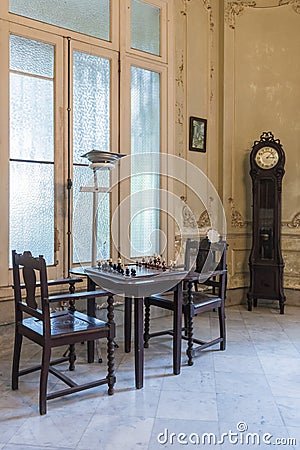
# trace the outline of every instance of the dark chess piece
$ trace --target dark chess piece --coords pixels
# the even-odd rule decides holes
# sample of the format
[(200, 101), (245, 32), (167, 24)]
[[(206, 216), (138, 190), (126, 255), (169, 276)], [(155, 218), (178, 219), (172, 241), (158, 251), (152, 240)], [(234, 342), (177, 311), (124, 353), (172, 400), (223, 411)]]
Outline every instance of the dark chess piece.
[(128, 266), (127, 265), (125, 272), (126, 276), (129, 276), (130, 274), (130, 270)]
[(136, 276), (136, 271), (133, 267), (131, 270), (131, 276), (134, 277)]

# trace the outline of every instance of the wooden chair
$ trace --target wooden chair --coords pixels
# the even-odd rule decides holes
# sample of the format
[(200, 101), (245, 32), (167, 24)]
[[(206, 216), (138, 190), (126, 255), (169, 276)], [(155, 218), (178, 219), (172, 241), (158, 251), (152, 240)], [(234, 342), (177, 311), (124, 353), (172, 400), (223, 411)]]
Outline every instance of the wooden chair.
[[(183, 282), (183, 303), (184, 325), (182, 338), (187, 340), (187, 347), (188, 365), (193, 365), (193, 357), (199, 351), (203, 350), (208, 347), (220, 343), (220, 350), (225, 350), (226, 344), (225, 313), (225, 303), (227, 272), (226, 267), (226, 252), (227, 246), (226, 242), (221, 240), (215, 243), (210, 243), (207, 237), (199, 242), (187, 239), (185, 257), (185, 269), (190, 272)], [(150, 333), (150, 307), (154, 306), (173, 311), (173, 292), (155, 295), (145, 298), (145, 314), (144, 345), (147, 349), (150, 338), (173, 333), (172, 329)], [(219, 328), (219, 336), (211, 340), (207, 341), (194, 337), (193, 328), (193, 317), (201, 313), (214, 310), (218, 310)], [(196, 348), (193, 344), (197, 344)]]
[[(39, 393), (39, 410), (41, 415), (46, 414), (46, 401), (52, 399), (77, 392), (104, 384), (108, 384), (108, 394), (112, 395), (114, 391), (115, 376), (114, 371), (114, 346), (115, 328), (113, 310), (113, 295), (107, 292), (108, 314), (108, 321), (104, 322), (75, 310), (74, 302), (79, 299), (95, 298), (99, 295), (104, 296), (102, 291), (91, 291), (67, 293), (50, 296), (48, 290), (49, 284), (47, 277), (46, 263), (43, 257), (34, 258), (29, 251), (19, 254), (13, 250), (12, 254), (13, 266), (13, 284), (15, 303), (15, 337), (12, 374), (12, 389), (17, 391), (19, 377), (41, 369)], [(90, 382), (78, 384), (53, 366), (69, 360), (69, 371), (75, 370), (75, 343), (95, 340), (100, 338), (107, 338), (107, 362), (108, 368), (106, 377)], [(40, 365), (20, 370), (20, 359), (23, 336), (36, 343), (42, 347), (42, 361)], [(68, 385), (67, 388), (47, 394), (47, 385), (49, 372)], [(69, 346), (69, 355), (55, 360), (51, 360), (51, 351), (53, 347)], [(70, 302), (70, 309), (51, 312), (51, 306), (65, 301)], [(40, 301), (36, 295), (36, 289), (40, 288)], [(21, 272), (23, 272), (24, 283), (21, 283)], [(26, 293), (25, 302), (22, 296), (22, 291)], [(59, 282), (51, 284), (62, 284), (63, 280)]]

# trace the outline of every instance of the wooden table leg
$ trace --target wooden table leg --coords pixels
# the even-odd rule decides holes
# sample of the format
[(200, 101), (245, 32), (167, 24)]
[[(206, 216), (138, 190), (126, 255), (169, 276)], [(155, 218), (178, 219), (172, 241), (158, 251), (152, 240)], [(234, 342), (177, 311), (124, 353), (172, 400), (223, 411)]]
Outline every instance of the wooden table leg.
[(143, 309), (144, 307), (143, 302), (143, 298), (134, 298), (134, 335), (135, 357), (135, 375), (136, 389), (141, 389), (143, 386), (144, 358), (143, 332)]
[(182, 330), (182, 283), (180, 282), (177, 286), (174, 295), (175, 295), (174, 302), (174, 314), (173, 318), (174, 322), (173, 327), (174, 325), (173, 342), (173, 372), (175, 375), (180, 374), (181, 362), (181, 352)]
[(125, 352), (128, 353), (131, 351), (131, 333), (132, 313), (132, 301), (131, 297), (125, 297), (125, 301), (124, 322), (124, 336), (125, 348)]

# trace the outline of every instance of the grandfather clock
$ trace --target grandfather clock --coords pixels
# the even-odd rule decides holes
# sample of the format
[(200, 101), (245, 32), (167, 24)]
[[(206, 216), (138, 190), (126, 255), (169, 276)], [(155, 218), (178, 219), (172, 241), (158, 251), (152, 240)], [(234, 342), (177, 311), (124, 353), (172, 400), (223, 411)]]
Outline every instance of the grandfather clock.
[(284, 309), (285, 297), (283, 289), (283, 271), (284, 265), (281, 250), (281, 210), (282, 180), (284, 173), (285, 155), (279, 139), (274, 140), (274, 135), (270, 132), (265, 132), (260, 136), (260, 140), (254, 142), (250, 156), (250, 175), (252, 179), (253, 210), (252, 233), (252, 247), (249, 259), (250, 277), (250, 288), (247, 295), (248, 303), (248, 310), (252, 311), (252, 304), (257, 307), (257, 300), (262, 299), (279, 300), (280, 314), (284, 314)]

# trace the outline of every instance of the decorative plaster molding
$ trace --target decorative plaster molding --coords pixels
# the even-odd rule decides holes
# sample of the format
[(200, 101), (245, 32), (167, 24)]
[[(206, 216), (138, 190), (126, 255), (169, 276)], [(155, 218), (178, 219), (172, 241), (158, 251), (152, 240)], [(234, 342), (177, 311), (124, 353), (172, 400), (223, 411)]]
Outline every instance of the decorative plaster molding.
[(225, 8), (225, 22), (227, 22), (230, 28), (235, 29), (235, 17), (242, 14), (247, 7), (255, 7), (256, 5), (256, 1), (252, 0), (241, 0), (229, 1), (227, 0), (227, 4)]
[(290, 228), (296, 228), (300, 227), (300, 212), (298, 212), (298, 214), (297, 212), (291, 221), (287, 223), (287, 226)]
[(231, 224), (233, 228), (241, 228), (246, 227), (247, 224), (240, 212), (235, 208), (234, 201), (232, 197), (229, 197), (228, 200), (231, 206)]
[(203, 0), (203, 4), (205, 9), (207, 10), (209, 14), (210, 30), (213, 31), (214, 31), (214, 26), (212, 9), (211, 0)]
[(185, 204), (182, 208), (183, 226), (183, 227), (192, 229), (196, 229), (197, 227), (197, 223), (196, 221), (193, 213), (189, 206)]
[(279, 2), (278, 6), (289, 5), (291, 6), (296, 13), (300, 14), (300, 0), (279, 0)]
[(180, 11), (182, 15), (186, 16), (187, 14), (187, 3), (188, 3), (193, 0), (182, 0), (182, 6), (181, 11)]
[(184, 85), (183, 81), (184, 65), (184, 59), (183, 52), (181, 52), (181, 55), (180, 62), (177, 67), (176, 76), (175, 80), (177, 84), (178, 88), (179, 87)]
[(209, 227), (211, 226), (211, 223), (209, 215), (207, 210), (204, 210), (200, 215), (200, 216), (197, 222), (199, 229)]
[[(230, 28), (235, 29), (235, 17), (242, 14), (247, 7), (260, 8), (256, 3), (256, 1), (252, 0), (227, 0), (227, 4), (225, 8), (225, 20), (228, 24)], [(278, 5), (272, 5), (272, 7), (290, 5), (296, 13), (300, 14), (300, 0), (278, 0)], [(202, 0), (205, 2), (207, 0)]]

